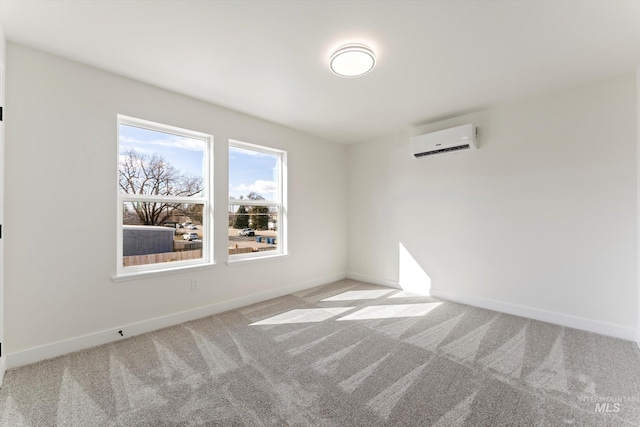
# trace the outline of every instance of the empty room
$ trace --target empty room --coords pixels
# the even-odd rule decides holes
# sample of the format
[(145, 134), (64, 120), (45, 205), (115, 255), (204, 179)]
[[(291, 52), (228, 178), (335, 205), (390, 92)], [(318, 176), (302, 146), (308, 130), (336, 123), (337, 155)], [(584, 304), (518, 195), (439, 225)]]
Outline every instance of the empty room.
[(0, 426), (636, 426), (640, 424), (640, 328), (639, 257), (640, 1), (356, 1), (0, 0)]

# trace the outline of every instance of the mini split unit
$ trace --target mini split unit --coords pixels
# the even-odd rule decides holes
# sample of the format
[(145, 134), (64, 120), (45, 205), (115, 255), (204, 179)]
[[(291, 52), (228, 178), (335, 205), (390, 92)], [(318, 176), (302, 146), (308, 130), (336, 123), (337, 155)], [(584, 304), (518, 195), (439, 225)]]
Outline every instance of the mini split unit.
[(411, 152), (417, 158), (453, 153), (468, 150), (475, 150), (478, 148), (477, 139), (477, 129), (472, 123), (460, 126), (412, 137), (410, 140)]

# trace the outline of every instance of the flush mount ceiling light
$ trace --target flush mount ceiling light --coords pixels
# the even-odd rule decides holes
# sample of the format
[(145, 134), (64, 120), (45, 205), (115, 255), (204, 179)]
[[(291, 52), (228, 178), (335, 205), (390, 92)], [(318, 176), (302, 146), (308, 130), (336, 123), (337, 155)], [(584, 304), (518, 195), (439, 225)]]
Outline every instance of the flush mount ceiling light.
[(356, 77), (364, 75), (374, 68), (376, 60), (374, 52), (367, 46), (360, 44), (348, 44), (340, 47), (330, 56), (330, 69), (336, 74), (343, 77)]

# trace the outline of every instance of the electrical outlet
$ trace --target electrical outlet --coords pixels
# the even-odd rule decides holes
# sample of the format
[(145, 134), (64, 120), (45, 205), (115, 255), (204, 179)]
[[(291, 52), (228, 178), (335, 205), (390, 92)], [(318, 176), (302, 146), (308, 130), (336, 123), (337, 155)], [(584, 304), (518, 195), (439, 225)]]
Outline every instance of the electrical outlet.
[(195, 290), (199, 289), (200, 286), (199, 279), (191, 279), (191, 290)]

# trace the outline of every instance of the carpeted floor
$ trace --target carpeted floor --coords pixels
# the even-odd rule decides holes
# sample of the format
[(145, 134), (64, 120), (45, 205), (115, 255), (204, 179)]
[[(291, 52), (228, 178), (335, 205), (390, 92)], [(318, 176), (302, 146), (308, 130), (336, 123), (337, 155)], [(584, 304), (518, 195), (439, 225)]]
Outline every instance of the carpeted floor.
[(554, 325), (439, 300), (349, 280), (345, 280), (196, 321), (9, 371), (0, 394), (0, 426), (205, 426), (491, 426), (638, 426), (640, 422), (640, 353), (634, 343)]

